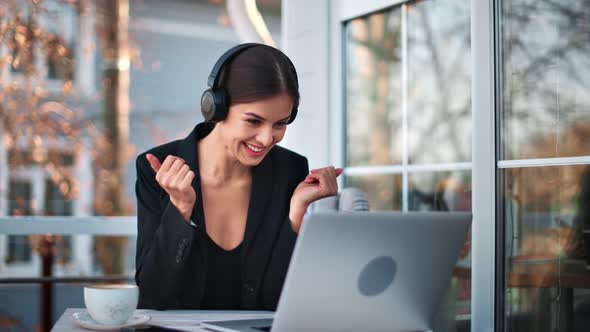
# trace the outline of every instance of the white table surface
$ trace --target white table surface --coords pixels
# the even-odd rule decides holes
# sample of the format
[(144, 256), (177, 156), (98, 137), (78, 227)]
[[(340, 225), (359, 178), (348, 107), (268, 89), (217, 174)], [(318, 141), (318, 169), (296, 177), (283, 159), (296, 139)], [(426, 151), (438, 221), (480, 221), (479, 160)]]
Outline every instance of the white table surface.
[[(199, 327), (200, 322), (204, 321), (259, 318), (272, 318), (275, 313), (266, 311), (221, 311), (199, 310), (179, 310), (161, 311), (140, 309), (135, 312), (150, 315), (151, 319), (147, 324), (176, 328), (188, 331), (209, 331)], [(81, 311), (86, 309), (80, 308), (68, 308), (62, 315), (53, 327), (51, 332), (87, 332), (90, 331), (80, 327), (74, 322), (72, 316), (73, 313)]]

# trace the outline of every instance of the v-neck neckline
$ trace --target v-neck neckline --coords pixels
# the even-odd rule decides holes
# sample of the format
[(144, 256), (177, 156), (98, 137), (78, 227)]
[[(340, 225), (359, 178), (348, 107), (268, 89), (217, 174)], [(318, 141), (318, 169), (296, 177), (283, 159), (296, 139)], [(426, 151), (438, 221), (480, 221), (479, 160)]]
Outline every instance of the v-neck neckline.
[[(244, 236), (240, 246), (242, 246), (242, 257), (245, 255), (251, 244), (251, 240), (264, 218), (267, 205), (270, 199), (272, 193), (273, 179), (273, 150), (271, 149), (262, 161), (252, 169), (252, 178)], [(179, 154), (196, 174), (191, 184), (195, 190), (196, 195), (196, 199), (191, 216), (193, 221), (197, 220), (200, 224), (203, 232), (207, 237), (206, 229), (201, 186), (198, 157), (198, 141), (207, 136), (213, 129), (215, 125), (212, 123), (204, 122), (195, 126), (192, 132), (180, 143)]]

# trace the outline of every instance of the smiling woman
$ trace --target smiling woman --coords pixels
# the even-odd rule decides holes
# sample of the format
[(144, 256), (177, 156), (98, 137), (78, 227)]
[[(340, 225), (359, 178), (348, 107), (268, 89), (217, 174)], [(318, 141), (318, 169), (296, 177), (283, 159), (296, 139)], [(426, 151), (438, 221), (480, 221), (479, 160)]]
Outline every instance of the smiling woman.
[(314, 201), (337, 193), (336, 177), (343, 171), (330, 166), (309, 172), (306, 158), (276, 145), (283, 139), (288, 125), (295, 119), (299, 97), (297, 77), (294, 66), (285, 54), (270, 46), (249, 43), (238, 45), (222, 55), (214, 67), (208, 81), (209, 87), (201, 98), (202, 112), (206, 121), (196, 126), (187, 138), (151, 149), (137, 158), (137, 178), (138, 228), (136, 281), (140, 288), (139, 307), (163, 309), (275, 309), (277, 304), (298, 232), (307, 207)]
[[(282, 140), (286, 131), (287, 124), (291, 116), (292, 103), (292, 98), (288, 95), (283, 93), (260, 101), (238, 104), (231, 106), (227, 121), (218, 124), (221, 130), (228, 133), (228, 137), (220, 137), (224, 144), (225, 149), (229, 150), (233, 149), (235, 156), (242, 164), (247, 165), (254, 166), (260, 162), (261, 158), (265, 156), (272, 147)], [(202, 145), (207, 146), (208, 142), (219, 141), (214, 137), (205, 139)]]

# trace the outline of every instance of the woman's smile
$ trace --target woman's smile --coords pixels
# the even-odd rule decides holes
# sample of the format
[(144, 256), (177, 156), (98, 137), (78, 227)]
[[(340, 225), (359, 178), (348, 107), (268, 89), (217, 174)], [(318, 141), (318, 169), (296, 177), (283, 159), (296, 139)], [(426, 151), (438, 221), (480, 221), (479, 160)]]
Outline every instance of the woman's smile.
[(263, 155), (267, 149), (262, 147), (257, 146), (244, 142), (243, 145), (245, 150), (249, 156), (254, 157), (259, 157)]

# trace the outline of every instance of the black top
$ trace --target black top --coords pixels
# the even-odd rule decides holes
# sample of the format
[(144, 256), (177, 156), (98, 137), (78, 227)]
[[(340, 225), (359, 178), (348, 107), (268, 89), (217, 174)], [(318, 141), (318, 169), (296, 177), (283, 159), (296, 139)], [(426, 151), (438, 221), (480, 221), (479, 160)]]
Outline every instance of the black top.
[[(136, 189), (138, 224), (135, 279), (140, 291), (138, 307), (153, 309), (200, 309), (203, 302), (209, 266), (209, 258), (200, 185), (197, 151), (197, 142), (209, 134), (214, 126), (208, 123), (200, 123), (186, 138), (159, 146), (139, 155), (136, 162), (137, 174)], [(278, 302), (297, 235), (293, 231), (288, 217), (291, 197), (296, 187), (308, 174), (307, 158), (276, 145), (252, 171), (252, 183), (244, 237), (240, 250), (241, 310), (275, 310)], [(196, 203), (190, 218), (196, 226), (189, 225), (170, 201), (169, 197), (156, 181), (154, 172), (146, 159), (145, 153), (151, 153), (163, 162), (169, 154), (183, 158), (195, 173), (192, 185), (196, 193)]]
[(208, 273), (206, 277), (206, 284), (201, 309), (216, 309), (235, 310), (240, 308), (241, 304), (241, 282), (240, 273), (241, 269), (240, 264), (241, 243), (235, 248), (229, 251), (222, 248), (207, 235), (208, 261)]

